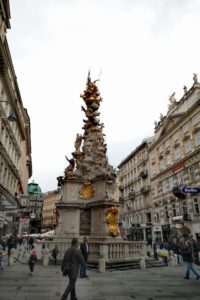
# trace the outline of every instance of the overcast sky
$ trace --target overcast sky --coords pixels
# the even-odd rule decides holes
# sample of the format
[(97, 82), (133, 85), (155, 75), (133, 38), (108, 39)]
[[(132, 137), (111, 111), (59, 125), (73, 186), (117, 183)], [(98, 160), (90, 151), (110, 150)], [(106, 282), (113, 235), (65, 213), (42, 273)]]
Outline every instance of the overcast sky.
[(73, 150), (76, 133), (82, 133), (84, 113), (80, 110), (83, 102), (79, 95), (84, 91), (89, 68), (93, 80), (100, 77), (99, 88), (103, 101), (100, 108), (101, 120), (105, 125), (104, 130), (108, 147), (108, 155), (110, 163), (116, 166), (147, 137), (153, 135), (154, 127), (154, 120), (159, 120), (160, 113), (166, 114), (168, 105), (168, 98), (175, 91), (177, 101), (183, 96), (183, 86), (191, 87), (193, 83), (192, 78), (194, 73), (200, 74), (200, 44), (199, 40), (200, 18), (200, 0), (10, 0), (11, 18), (11, 28), (7, 34), (13, 61), (23, 102), (29, 113), (31, 120), (33, 171), (32, 180), (40, 184), (44, 193), (58, 188), (56, 177), (62, 175), (67, 164), (65, 155), (70, 157)]

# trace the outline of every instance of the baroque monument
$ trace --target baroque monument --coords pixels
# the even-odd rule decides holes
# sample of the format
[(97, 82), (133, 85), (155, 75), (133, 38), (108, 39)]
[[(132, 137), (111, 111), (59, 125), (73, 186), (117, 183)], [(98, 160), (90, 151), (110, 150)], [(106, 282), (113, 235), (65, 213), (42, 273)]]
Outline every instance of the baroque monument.
[(96, 264), (101, 272), (105, 270), (108, 263), (131, 260), (135, 257), (141, 258), (144, 253), (144, 242), (137, 243), (128, 241), (123, 241), (121, 237), (118, 225), (119, 221), (119, 202), (114, 199), (114, 193), (116, 186), (116, 176), (108, 162), (107, 153), (107, 146), (104, 139), (105, 135), (103, 132), (104, 124), (100, 122), (99, 116), (100, 116), (99, 108), (102, 101), (97, 85), (97, 80), (92, 82), (89, 71), (85, 90), (80, 96), (83, 100), (85, 105), (80, 107), (85, 115), (82, 135), (77, 133), (74, 145), (74, 151), (71, 158), (66, 157), (68, 164), (64, 171), (64, 175), (57, 178), (59, 187), (61, 188), (61, 196), (56, 206), (58, 225), (55, 231), (54, 242), (59, 244), (61, 257), (70, 243), (72, 238), (76, 237), (82, 240), (85, 235), (89, 236), (89, 250), (90, 254), (89, 259), (90, 262)]
[(103, 130), (104, 124), (100, 122), (99, 116), (100, 116), (99, 108), (102, 100), (96, 82), (98, 81), (91, 82), (90, 73), (88, 75), (85, 91), (80, 96), (83, 100), (86, 106), (80, 106), (85, 115), (83, 130), (83, 134), (77, 134), (74, 145), (75, 150), (72, 154), (72, 158), (66, 158), (69, 164), (64, 171), (64, 176), (58, 177), (58, 182), (61, 187), (62, 193), (61, 199), (57, 205), (58, 213), (59, 217), (56, 235), (65, 240), (74, 237), (79, 237), (87, 235), (94, 239), (104, 239), (110, 237), (115, 237), (119, 235), (118, 221), (119, 211), (119, 203), (114, 201), (113, 195), (116, 186), (115, 179), (116, 176), (112, 169), (109, 165), (107, 155), (107, 146), (105, 142)]

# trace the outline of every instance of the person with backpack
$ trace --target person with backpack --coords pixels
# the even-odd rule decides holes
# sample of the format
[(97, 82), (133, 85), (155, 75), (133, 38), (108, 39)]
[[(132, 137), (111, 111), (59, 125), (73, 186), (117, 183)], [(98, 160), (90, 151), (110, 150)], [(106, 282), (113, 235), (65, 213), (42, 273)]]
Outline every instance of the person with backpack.
[(71, 242), (71, 247), (67, 249), (62, 262), (61, 269), (63, 273), (63, 276), (68, 276), (69, 278), (69, 282), (67, 287), (64, 293), (61, 298), (61, 300), (66, 300), (69, 294), (71, 294), (71, 300), (77, 300), (75, 287), (77, 278), (79, 274), (80, 265), (86, 266), (86, 263), (84, 258), (79, 248), (78, 250), (78, 238), (73, 238)]

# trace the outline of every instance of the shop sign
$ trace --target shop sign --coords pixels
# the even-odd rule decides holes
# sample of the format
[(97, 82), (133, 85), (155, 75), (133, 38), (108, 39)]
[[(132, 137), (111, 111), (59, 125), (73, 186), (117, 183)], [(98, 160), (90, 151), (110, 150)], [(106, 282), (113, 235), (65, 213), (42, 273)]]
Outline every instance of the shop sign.
[(185, 193), (200, 193), (200, 188), (193, 188), (189, 187), (185, 187), (181, 190)]

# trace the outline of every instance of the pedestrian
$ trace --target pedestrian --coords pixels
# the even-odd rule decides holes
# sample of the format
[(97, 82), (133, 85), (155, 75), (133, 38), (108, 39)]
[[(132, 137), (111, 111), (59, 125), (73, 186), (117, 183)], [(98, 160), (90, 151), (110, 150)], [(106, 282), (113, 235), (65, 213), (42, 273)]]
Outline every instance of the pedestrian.
[[(83, 241), (80, 245), (80, 249), (84, 258), (86, 263), (87, 263), (89, 253), (88, 242), (88, 238), (89, 237), (85, 236)], [(85, 266), (81, 264), (80, 269), (80, 278), (85, 278), (89, 276), (86, 273), (86, 266)]]
[(5, 254), (3, 247), (0, 245), (0, 267), (2, 271), (4, 268), (3, 262), (3, 258)]
[(37, 255), (35, 247), (34, 249), (34, 244), (32, 247), (33, 247), (31, 251), (31, 253), (28, 263), (30, 270), (30, 275), (32, 275), (34, 270), (35, 264), (37, 261)]
[(67, 249), (62, 262), (61, 269), (63, 273), (63, 276), (67, 276), (67, 274), (69, 278), (69, 282), (67, 287), (64, 293), (61, 298), (61, 300), (66, 300), (69, 294), (71, 293), (71, 300), (77, 300), (75, 287), (77, 278), (79, 273), (80, 263), (84, 266), (86, 265), (84, 258), (80, 250), (81, 249), (77, 249), (78, 245), (78, 240), (77, 238), (73, 238), (71, 242), (71, 247)]
[(13, 235), (10, 235), (9, 239), (7, 240), (8, 254), (8, 266), (12, 264), (11, 257), (11, 251), (14, 247), (15, 245), (15, 241)]
[(2, 248), (4, 252), (6, 249), (6, 243), (0, 235), (0, 245)]
[(28, 250), (32, 250), (33, 248), (34, 241), (33, 237), (29, 237), (31, 238), (29, 239), (27, 244), (28, 248)]
[(193, 263), (193, 252), (191, 243), (189, 241), (185, 241), (183, 247), (181, 248), (181, 252), (183, 259), (184, 262), (187, 262), (187, 265), (186, 274), (184, 278), (185, 279), (190, 279), (190, 271), (191, 271), (196, 275), (196, 279), (198, 279), (200, 278), (200, 274), (195, 270), (192, 263)]
[(147, 243), (147, 255), (150, 259), (152, 256), (152, 243), (153, 242), (149, 241)]
[(54, 260), (54, 263), (56, 266), (57, 262), (57, 257), (59, 253), (58, 245), (56, 244), (53, 250), (52, 251), (52, 256)]

